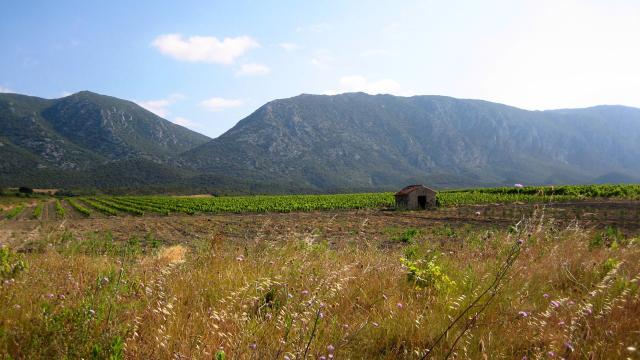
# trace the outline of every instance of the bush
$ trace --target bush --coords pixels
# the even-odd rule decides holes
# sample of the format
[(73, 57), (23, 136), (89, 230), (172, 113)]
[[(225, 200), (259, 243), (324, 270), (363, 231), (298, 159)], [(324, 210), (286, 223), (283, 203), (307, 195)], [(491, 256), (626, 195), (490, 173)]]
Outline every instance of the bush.
[(28, 187), (19, 187), (19, 192), (25, 194), (33, 194), (33, 189)]
[(26, 269), (26, 264), (22, 258), (22, 257), (17, 254), (6, 247), (0, 247), (0, 278), (1, 280), (14, 278), (17, 274)]
[(430, 258), (432, 259), (424, 260), (412, 261), (401, 257), (401, 262), (407, 269), (407, 277), (408, 281), (414, 284), (418, 288), (431, 288), (440, 291), (448, 292), (455, 286), (455, 282), (450, 279), (444, 272), (442, 267), (438, 262), (437, 255)]
[(402, 233), (393, 237), (394, 240), (399, 241), (405, 243), (412, 243), (414, 238), (418, 236), (420, 233), (418, 229), (413, 228), (409, 228)]

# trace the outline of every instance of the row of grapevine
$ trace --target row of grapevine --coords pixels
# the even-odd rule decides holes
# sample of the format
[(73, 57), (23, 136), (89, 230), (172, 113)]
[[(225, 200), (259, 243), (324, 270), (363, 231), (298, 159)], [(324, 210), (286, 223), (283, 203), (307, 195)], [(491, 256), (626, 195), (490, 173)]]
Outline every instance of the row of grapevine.
[(499, 194), (470, 191), (468, 192), (442, 192), (437, 194), (437, 201), (439, 205), (444, 207), (451, 206), (469, 205), (476, 204), (501, 203), (508, 203), (521, 202), (526, 203), (539, 202), (554, 202), (575, 200), (575, 197), (564, 195), (551, 196), (543, 195), (517, 194)]
[(103, 204), (99, 202), (95, 199), (89, 198), (82, 198), (82, 201), (94, 208), (107, 215), (113, 216), (117, 216), (118, 214), (117, 210), (114, 209), (109, 206)]
[[(167, 215), (171, 213), (183, 213), (188, 214), (207, 213), (283, 212), (375, 208), (387, 208), (395, 206), (393, 193), (379, 193), (344, 194), (326, 195), (277, 195), (213, 197), (134, 196), (121, 196), (89, 198), (81, 198), (86, 204), (108, 215), (117, 215), (124, 213), (139, 215), (150, 213)], [(494, 203), (520, 203), (561, 202), (594, 198), (640, 199), (640, 185), (574, 185), (576, 186), (506, 187), (454, 190), (442, 191), (437, 194), (438, 206), (446, 207)], [(70, 203), (74, 206), (70, 198)]]
[(55, 202), (55, 211), (58, 218), (63, 219), (65, 215), (65, 210), (61, 203), (62, 202), (58, 199), (56, 199)]
[(452, 190), (447, 192), (465, 193), (474, 192), (493, 194), (517, 194), (545, 196), (570, 196), (574, 199), (587, 198), (612, 198), (635, 199), (640, 199), (640, 184), (620, 184), (616, 185), (606, 184), (601, 185), (571, 185), (549, 186), (504, 187), (469, 189)]
[(15, 217), (23, 211), (25, 207), (24, 205), (19, 205), (9, 210), (5, 215), (6, 219), (11, 219)]
[(164, 215), (169, 215), (170, 211), (166, 209), (146, 204), (142, 202), (138, 202), (129, 198), (125, 198), (121, 197), (115, 198), (115, 197), (110, 199), (112, 202), (126, 206), (143, 211), (158, 213)]
[(246, 196), (202, 198), (180, 197), (129, 197), (124, 200), (137, 204), (162, 209), (173, 212), (192, 213), (218, 213), (267, 212), (284, 212), (341, 209), (355, 209), (388, 207), (393, 205), (393, 197), (391, 193), (371, 193), (369, 194), (310, 195), (264, 196)]
[(74, 199), (67, 199), (68, 203), (77, 211), (81, 213), (83, 215), (88, 217), (91, 213), (91, 211), (85, 207), (81, 205)]
[(42, 203), (38, 203), (34, 209), (32, 216), (33, 219), (40, 219), (41, 215), (42, 217), (43, 208), (44, 204)]
[(112, 200), (104, 198), (97, 198), (95, 199), (91, 199), (105, 206), (105, 207), (130, 213), (137, 216), (141, 216), (144, 215), (144, 211), (134, 207), (116, 202)]

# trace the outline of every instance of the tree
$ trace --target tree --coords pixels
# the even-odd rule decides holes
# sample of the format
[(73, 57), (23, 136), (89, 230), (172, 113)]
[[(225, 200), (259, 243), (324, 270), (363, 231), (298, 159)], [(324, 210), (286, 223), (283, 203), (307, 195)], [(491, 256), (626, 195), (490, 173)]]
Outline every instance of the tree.
[(17, 190), (21, 193), (27, 194), (31, 194), (33, 193), (33, 189), (28, 187), (19, 187), (19, 190)]

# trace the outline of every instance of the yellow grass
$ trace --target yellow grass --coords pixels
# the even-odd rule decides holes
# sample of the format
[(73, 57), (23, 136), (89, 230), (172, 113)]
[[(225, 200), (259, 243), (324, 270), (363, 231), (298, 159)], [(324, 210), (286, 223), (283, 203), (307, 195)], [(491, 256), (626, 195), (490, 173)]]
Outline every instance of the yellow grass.
[[(115, 242), (109, 235), (74, 235), (58, 230), (43, 231), (39, 250), (23, 255), (12, 253), (9, 264), (22, 259), (28, 268), (3, 279), (0, 291), (0, 357), (27, 358), (62, 358), (211, 359), (224, 353), (227, 359), (314, 358), (421, 359), (452, 320), (489, 285), (509, 250), (519, 239), (523, 239), (520, 254), (494, 299), (483, 312), (477, 315), (452, 352), (455, 358), (521, 359), (526, 358), (614, 359), (637, 358), (637, 353), (629, 349), (640, 347), (640, 295), (638, 290), (640, 245), (637, 238), (574, 226), (559, 228), (550, 222), (539, 219), (523, 223), (516, 230), (479, 228), (446, 235), (438, 229), (421, 229), (416, 237), (405, 242), (386, 239), (374, 241), (357, 232), (345, 236), (342, 242), (329, 244), (314, 232), (272, 238), (261, 232), (241, 243), (218, 235), (184, 244), (154, 248), (144, 241)], [(409, 281), (401, 257), (415, 261), (430, 260), (455, 283), (438, 287)], [(432, 351), (431, 358), (443, 358), (476, 310), (475, 306)]]

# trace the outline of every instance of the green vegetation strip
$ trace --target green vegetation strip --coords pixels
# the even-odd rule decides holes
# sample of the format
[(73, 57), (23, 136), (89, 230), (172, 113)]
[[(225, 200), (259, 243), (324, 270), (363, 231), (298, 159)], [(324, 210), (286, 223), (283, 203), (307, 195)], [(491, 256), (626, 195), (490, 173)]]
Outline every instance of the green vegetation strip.
[(640, 185), (636, 184), (630, 185), (577, 185), (555, 186), (529, 186), (520, 188), (516, 187), (504, 187), (454, 190), (439, 192), (437, 196), (439, 206), (450, 206), (491, 203), (536, 202), (557, 202), (592, 199), (599, 199), (606, 198), (636, 200), (640, 198)]
[(81, 205), (74, 199), (67, 199), (68, 202), (72, 207), (83, 215), (87, 217), (90, 216), (91, 212), (90, 210), (85, 207)]
[(56, 214), (58, 218), (63, 219), (65, 215), (65, 210), (61, 203), (62, 202), (58, 199), (56, 199), (55, 202), (55, 208)]
[(23, 211), (25, 207), (24, 205), (20, 205), (9, 210), (6, 214), (6, 219), (11, 219), (15, 217)]
[[(172, 212), (189, 214), (206, 213), (282, 212), (393, 207), (395, 203), (393, 192), (373, 193), (324, 195), (243, 196), (215, 197), (130, 196), (112, 197), (101, 197), (97, 199), (86, 199), (87, 203), (110, 215), (116, 215), (118, 210), (139, 215), (146, 212), (165, 214)], [(575, 185), (577, 186), (517, 187), (507, 187), (442, 191), (437, 194), (438, 206), (446, 207), (476, 204), (525, 202), (526, 203), (561, 202), (580, 200), (609, 198), (634, 200), (640, 198), (640, 185)]]
[(41, 215), (42, 217), (43, 207), (43, 203), (39, 203), (34, 209), (32, 217), (35, 219), (40, 219)]
[(139, 198), (146, 204), (176, 212), (191, 213), (216, 213), (269, 212), (283, 212), (340, 209), (355, 209), (387, 207), (393, 205), (393, 193), (367, 193), (365, 194), (312, 195), (261, 196), (214, 197), (206, 198), (174, 197), (145, 197)]
[(109, 208), (110, 208), (130, 213), (137, 216), (140, 216), (145, 215), (143, 211), (137, 208), (131, 206), (118, 203), (110, 199), (102, 198), (96, 198), (95, 201)]
[(81, 198), (81, 200), (90, 206), (94, 208), (107, 215), (117, 216), (118, 214), (117, 210), (100, 202), (95, 199), (85, 198)]
[(128, 206), (144, 211), (152, 212), (157, 213), (164, 215), (169, 215), (170, 211), (169, 210), (146, 204), (141, 202), (137, 202), (129, 198), (112, 198), (111, 200), (116, 203)]

